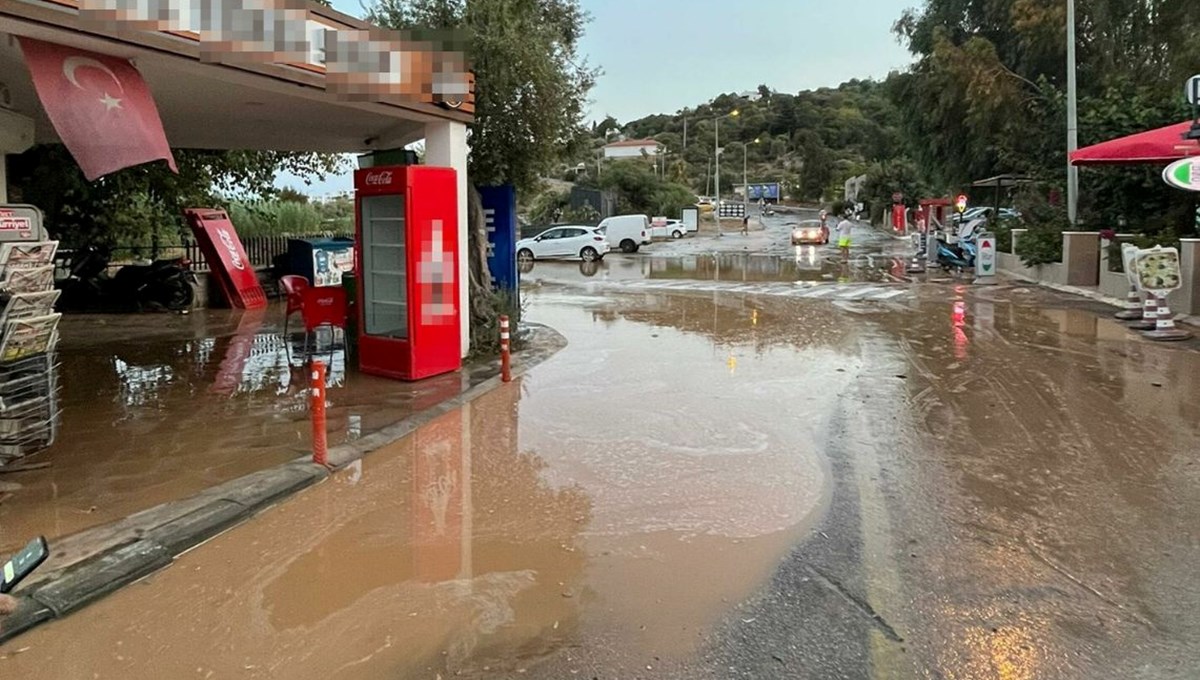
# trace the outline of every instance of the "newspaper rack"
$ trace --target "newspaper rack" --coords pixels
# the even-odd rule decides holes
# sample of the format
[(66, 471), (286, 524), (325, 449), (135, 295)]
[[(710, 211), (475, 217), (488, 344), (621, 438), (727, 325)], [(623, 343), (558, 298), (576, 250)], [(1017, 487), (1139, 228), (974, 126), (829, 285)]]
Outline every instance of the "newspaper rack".
[(53, 259), (59, 243), (53, 241), (36, 242), (12, 242), (0, 244), (0, 382), (0, 466), (52, 446), (57, 436), (60, 413), (58, 375), (56, 356), (60, 315), (53, 311), (60, 293), (53, 288)]

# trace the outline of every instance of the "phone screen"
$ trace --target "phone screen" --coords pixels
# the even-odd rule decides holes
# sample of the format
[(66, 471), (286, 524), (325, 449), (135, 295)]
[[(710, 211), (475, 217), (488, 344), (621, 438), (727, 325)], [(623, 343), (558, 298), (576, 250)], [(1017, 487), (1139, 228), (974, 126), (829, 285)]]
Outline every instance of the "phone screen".
[(48, 545), (44, 537), (39, 536), (33, 540), (11, 559), (3, 565), (0, 584), (0, 593), (8, 593), (39, 566), (49, 557)]

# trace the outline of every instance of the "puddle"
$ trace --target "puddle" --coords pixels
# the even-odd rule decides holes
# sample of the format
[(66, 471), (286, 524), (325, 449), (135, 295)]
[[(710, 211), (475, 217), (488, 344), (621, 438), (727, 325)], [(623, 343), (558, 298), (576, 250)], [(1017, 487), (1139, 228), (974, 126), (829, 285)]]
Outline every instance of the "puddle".
[(835, 249), (817, 246), (794, 246), (787, 255), (726, 253), (676, 256), (610, 256), (599, 262), (581, 262), (539, 261), (522, 266), (523, 281), (534, 284), (542, 283), (593, 281), (681, 280), (715, 281), (735, 283), (792, 282), (827, 283), (878, 283), (904, 280), (906, 263), (903, 258), (876, 254), (856, 254), (847, 261), (842, 260)]
[[(259, 312), (211, 311), (188, 315), (66, 316), (60, 325), (59, 372), (61, 414), (56, 441), (49, 448), (18, 463), (48, 464), (48, 468), (2, 475), (5, 483), (19, 485), (0, 505), (0, 554), (7, 554), (40, 533), (53, 538), (77, 532), (307, 454), (310, 430), (307, 414), (308, 376), (301, 364), (304, 349), (302, 335), (293, 335), (290, 345), (282, 337), (282, 307)], [(455, 374), (412, 385), (365, 376), (347, 369), (344, 352), (325, 337), (310, 339), (310, 348), (329, 365), (329, 438), (333, 445), (375, 430), (460, 391), (465, 377)]]

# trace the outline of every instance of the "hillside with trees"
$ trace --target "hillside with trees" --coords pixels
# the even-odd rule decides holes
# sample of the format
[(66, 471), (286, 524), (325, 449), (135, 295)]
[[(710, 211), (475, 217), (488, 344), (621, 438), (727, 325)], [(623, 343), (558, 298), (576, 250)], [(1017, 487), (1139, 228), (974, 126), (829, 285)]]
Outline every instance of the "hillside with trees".
[(710, 102), (668, 114), (653, 115), (622, 124), (611, 117), (592, 125), (590, 152), (576, 155), (571, 161), (594, 168), (605, 143), (620, 138), (657, 140), (666, 152), (656, 165), (659, 174), (700, 194), (713, 193), (713, 156), (718, 124), (722, 149), (721, 184), (727, 189), (742, 182), (743, 156), (750, 182), (778, 181), (784, 185), (784, 192), (799, 201), (835, 200), (841, 197), (845, 180), (862, 173), (873, 163), (893, 158), (900, 151), (900, 115), (886, 96), (883, 83), (854, 80), (838, 87), (784, 94), (762, 84), (752, 96), (721, 94)]

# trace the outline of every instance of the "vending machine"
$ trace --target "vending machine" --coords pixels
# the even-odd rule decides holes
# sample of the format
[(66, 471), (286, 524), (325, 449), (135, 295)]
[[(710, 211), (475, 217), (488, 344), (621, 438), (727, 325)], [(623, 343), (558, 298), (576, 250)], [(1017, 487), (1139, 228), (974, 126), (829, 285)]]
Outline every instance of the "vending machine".
[(457, 179), (454, 169), (423, 166), (391, 166), (360, 169), (355, 172), (357, 253), (354, 266), (357, 275), (358, 341), (359, 369), (364, 373), (403, 380), (417, 380), (461, 369), (460, 332), (458, 249)]

